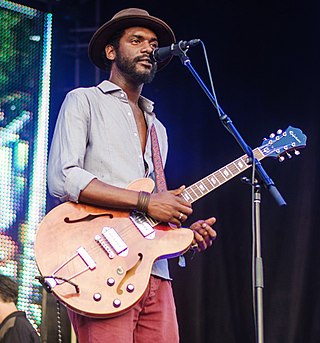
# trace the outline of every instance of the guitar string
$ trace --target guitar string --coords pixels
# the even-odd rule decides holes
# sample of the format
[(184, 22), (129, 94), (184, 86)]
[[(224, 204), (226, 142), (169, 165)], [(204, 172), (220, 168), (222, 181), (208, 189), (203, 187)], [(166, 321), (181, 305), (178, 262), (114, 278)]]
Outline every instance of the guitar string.
[[(221, 185), (233, 177), (239, 174), (243, 171), (249, 167), (245, 161), (246, 155), (244, 155), (220, 169), (199, 181), (185, 190), (193, 201), (194, 201), (205, 195)], [(131, 247), (128, 245), (127, 238), (131, 238), (132, 234), (132, 230), (136, 230), (138, 234), (141, 234), (141, 237), (145, 239), (143, 236), (135, 226), (136, 225), (129, 220), (131, 219), (123, 217), (125, 218), (118, 218), (116, 219), (126, 220), (130, 221), (120, 229), (117, 228), (116, 233), (122, 240), (128, 249)], [(95, 237), (99, 232), (92, 236), (92, 244), (85, 247), (89, 255), (96, 252), (96, 251), (100, 251), (104, 254), (106, 254), (107, 258), (110, 258), (105, 250), (99, 243), (95, 241)], [(215, 177), (219, 184), (215, 185), (209, 180), (209, 178)], [(237, 165), (240, 161), (246, 166), (242, 169), (239, 169)], [(196, 197), (194, 200), (188, 190), (192, 190)], [(228, 170), (230, 173), (231, 177), (230, 177), (222, 172)], [(106, 240), (110, 248), (114, 249), (111, 242)], [(263, 153), (261, 152), (259, 148), (256, 148), (261, 156), (263, 157)], [(203, 185), (206, 189), (203, 191), (198, 185)], [(115, 252), (115, 256), (120, 255)], [(113, 228), (113, 225), (109, 227)], [(102, 229), (101, 232), (102, 235)]]

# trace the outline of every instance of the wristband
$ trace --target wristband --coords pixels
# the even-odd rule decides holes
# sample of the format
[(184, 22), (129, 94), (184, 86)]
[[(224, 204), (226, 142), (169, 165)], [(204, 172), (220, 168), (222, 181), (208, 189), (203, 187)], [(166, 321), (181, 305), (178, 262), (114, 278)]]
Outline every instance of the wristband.
[(136, 210), (139, 212), (143, 213), (147, 213), (148, 207), (150, 200), (150, 193), (142, 191), (140, 191), (138, 197), (137, 205), (136, 206)]

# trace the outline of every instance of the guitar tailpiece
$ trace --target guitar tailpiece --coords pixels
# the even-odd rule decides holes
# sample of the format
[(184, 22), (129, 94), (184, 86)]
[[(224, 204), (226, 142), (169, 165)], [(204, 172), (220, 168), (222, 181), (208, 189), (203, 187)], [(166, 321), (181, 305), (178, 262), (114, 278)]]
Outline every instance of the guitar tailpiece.
[(78, 285), (71, 281), (67, 279), (61, 277), (53, 276), (36, 276), (35, 278), (37, 279), (48, 293), (52, 293), (52, 289), (57, 285), (59, 285), (59, 283), (55, 280), (59, 280), (68, 283), (74, 287), (75, 287), (76, 293), (80, 294), (80, 289)]
[(46, 290), (47, 293), (52, 293), (52, 289), (51, 285), (47, 282), (46, 278), (41, 276), (36, 276), (35, 279), (37, 279), (45, 290)]

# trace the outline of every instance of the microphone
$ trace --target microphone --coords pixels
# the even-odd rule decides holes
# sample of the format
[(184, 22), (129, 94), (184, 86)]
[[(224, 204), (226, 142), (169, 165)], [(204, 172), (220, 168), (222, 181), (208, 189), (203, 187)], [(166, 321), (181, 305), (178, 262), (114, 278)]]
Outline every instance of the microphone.
[(190, 47), (193, 47), (199, 44), (202, 41), (199, 39), (193, 39), (189, 41), (179, 41), (179, 42), (174, 44), (174, 43), (169, 46), (154, 49), (150, 56), (151, 60), (154, 62), (161, 62), (167, 59), (172, 56), (176, 56), (183, 52), (187, 51)]

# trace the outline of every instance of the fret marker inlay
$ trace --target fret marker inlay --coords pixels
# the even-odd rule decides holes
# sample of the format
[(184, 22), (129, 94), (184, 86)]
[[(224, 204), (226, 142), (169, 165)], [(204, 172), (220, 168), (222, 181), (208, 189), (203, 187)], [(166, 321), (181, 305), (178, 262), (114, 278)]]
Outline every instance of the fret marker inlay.
[(214, 186), (215, 185), (216, 185), (217, 182), (215, 178), (213, 177), (211, 177), (210, 180)]
[(241, 170), (244, 166), (244, 165), (240, 160), (238, 163), (238, 166)]

